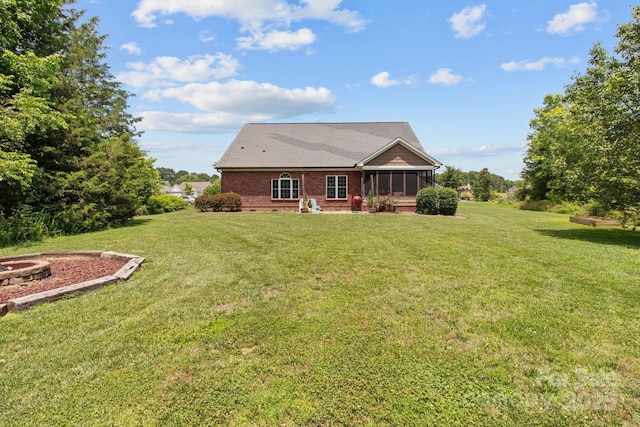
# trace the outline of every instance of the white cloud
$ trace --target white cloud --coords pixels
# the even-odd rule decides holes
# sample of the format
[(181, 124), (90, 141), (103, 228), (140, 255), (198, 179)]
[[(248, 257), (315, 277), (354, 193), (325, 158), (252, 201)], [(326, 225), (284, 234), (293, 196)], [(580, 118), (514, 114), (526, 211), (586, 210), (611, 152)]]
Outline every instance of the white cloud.
[(383, 88), (399, 85), (402, 83), (398, 81), (390, 79), (390, 73), (384, 71), (377, 74), (370, 79), (371, 83), (375, 86)]
[(555, 15), (553, 19), (548, 21), (547, 32), (552, 34), (567, 35), (580, 32), (584, 30), (586, 24), (594, 22), (598, 19), (597, 2), (584, 2), (576, 4), (570, 6), (567, 12), (562, 13)]
[(315, 35), (309, 28), (304, 28), (294, 32), (273, 30), (265, 33), (260, 30), (254, 31), (250, 36), (237, 38), (239, 48), (249, 50), (262, 50), (275, 51), (284, 49), (287, 50), (297, 50), (305, 46), (313, 43), (316, 39)]
[(126, 64), (130, 70), (117, 76), (118, 80), (133, 87), (146, 87), (169, 86), (178, 83), (186, 83), (231, 77), (237, 74), (240, 65), (236, 58), (230, 55), (220, 53), (213, 55), (201, 55), (191, 56), (184, 60), (171, 56), (157, 57), (150, 63), (134, 62)]
[(430, 77), (428, 81), (429, 83), (436, 84), (451, 85), (460, 83), (464, 80), (463, 76), (453, 74), (451, 69), (447, 68), (442, 68), (433, 73)]
[(173, 113), (154, 111), (145, 111), (140, 113), (142, 120), (138, 126), (141, 130), (150, 131), (160, 131), (184, 133), (194, 133), (219, 134), (235, 132), (244, 124), (248, 122), (260, 122), (269, 119), (260, 115), (248, 116), (225, 113), (197, 114), (179, 113)]
[(391, 79), (389, 72), (383, 71), (373, 76), (370, 81), (373, 85), (382, 88), (386, 88), (394, 86), (403, 85), (413, 86), (417, 84), (418, 80), (413, 76), (399, 80)]
[(567, 59), (559, 57), (544, 57), (536, 61), (522, 61), (518, 62), (514, 61), (507, 62), (500, 65), (503, 70), (508, 72), (519, 71), (542, 71), (548, 65), (553, 65), (558, 68), (563, 68), (569, 64), (577, 64), (581, 60), (577, 57)]
[(199, 40), (203, 42), (210, 42), (214, 40), (215, 40), (215, 36), (212, 35), (210, 31), (206, 30), (204, 30), (199, 32)]
[(120, 46), (120, 50), (124, 50), (133, 55), (140, 55), (142, 52), (141, 48), (134, 42), (129, 42), (131, 43), (126, 43)]
[(191, 0), (141, 0), (132, 15), (139, 25), (146, 27), (156, 27), (157, 17), (182, 13), (196, 19), (216, 16), (236, 20), (240, 23), (242, 32), (249, 32), (250, 36), (238, 39), (241, 48), (275, 50), (279, 48), (290, 49), (311, 43), (316, 39), (309, 41), (313, 34), (307, 28), (293, 32), (289, 31), (291, 23), (309, 19), (321, 20), (342, 26), (353, 32), (359, 31), (364, 28), (366, 22), (357, 12), (340, 8), (341, 0), (300, 0), (298, 4), (280, 0), (223, 0), (213, 1)]
[(366, 24), (366, 20), (361, 17), (357, 12), (346, 9), (338, 9), (343, 0), (303, 0), (299, 1), (306, 6), (301, 8), (297, 8), (294, 20), (311, 19), (319, 19), (327, 21), (346, 28), (350, 31), (357, 32), (363, 29)]
[(455, 38), (465, 39), (474, 37), (480, 34), (485, 29), (486, 25), (483, 20), (486, 14), (487, 8), (486, 4), (482, 4), (477, 6), (470, 6), (465, 8), (461, 11), (452, 15), (448, 20), (451, 24), (451, 26), (455, 33)]
[(205, 84), (192, 83), (181, 87), (164, 89), (159, 91), (158, 95), (166, 99), (174, 99), (191, 105), (203, 111), (222, 112), (245, 115), (254, 115), (259, 114), (271, 119), (291, 117), (304, 114), (330, 111), (333, 107), (336, 100), (331, 91), (323, 87), (317, 88), (308, 87), (303, 89), (286, 89), (267, 83), (260, 83), (249, 81), (230, 80), (229, 82), (223, 83), (213, 82)]
[(326, 88), (285, 89), (269, 84), (261, 84), (250, 81), (239, 81), (233, 80), (227, 83), (192, 84), (179, 88), (166, 89), (156, 92), (161, 98), (177, 100), (189, 104), (208, 113), (174, 113), (155, 111), (146, 111), (139, 113), (142, 118), (141, 130), (192, 133), (223, 133), (234, 132), (245, 123), (282, 119), (312, 113), (330, 111), (335, 103), (335, 96)]

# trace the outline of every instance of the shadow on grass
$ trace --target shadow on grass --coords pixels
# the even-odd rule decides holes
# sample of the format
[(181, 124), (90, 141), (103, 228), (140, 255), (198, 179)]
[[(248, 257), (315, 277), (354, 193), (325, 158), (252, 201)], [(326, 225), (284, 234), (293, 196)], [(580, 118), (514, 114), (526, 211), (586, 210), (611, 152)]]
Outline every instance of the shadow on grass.
[(591, 243), (611, 245), (622, 246), (635, 249), (640, 249), (640, 233), (628, 230), (612, 229), (584, 228), (586, 229), (552, 230), (548, 230), (540, 229), (534, 230), (538, 233), (547, 236), (564, 239), (586, 241)]
[(140, 226), (145, 224), (151, 221), (151, 219), (141, 218), (135, 218), (129, 220), (122, 224), (113, 228), (127, 228)]

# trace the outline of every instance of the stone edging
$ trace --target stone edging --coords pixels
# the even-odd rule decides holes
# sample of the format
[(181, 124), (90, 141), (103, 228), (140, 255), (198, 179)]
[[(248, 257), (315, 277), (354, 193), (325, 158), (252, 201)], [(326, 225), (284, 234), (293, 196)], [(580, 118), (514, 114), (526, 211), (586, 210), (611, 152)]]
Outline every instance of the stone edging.
[(3, 316), (10, 312), (21, 311), (46, 302), (52, 302), (60, 299), (68, 295), (80, 295), (103, 287), (121, 280), (128, 280), (144, 261), (144, 258), (133, 255), (118, 253), (110, 251), (60, 251), (56, 252), (47, 252), (6, 257), (0, 257), (0, 261), (14, 261), (28, 259), (37, 259), (74, 256), (97, 257), (129, 261), (113, 275), (105, 276), (96, 279), (38, 293), (10, 300), (5, 304), (0, 304), (0, 316)]

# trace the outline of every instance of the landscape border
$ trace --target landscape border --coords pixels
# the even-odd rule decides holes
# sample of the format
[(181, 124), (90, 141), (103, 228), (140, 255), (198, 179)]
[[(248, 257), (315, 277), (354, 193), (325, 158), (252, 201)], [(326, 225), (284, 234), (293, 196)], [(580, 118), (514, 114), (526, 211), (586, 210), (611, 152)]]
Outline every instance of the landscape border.
[(0, 257), (0, 262), (5, 261), (15, 261), (29, 259), (37, 259), (63, 257), (77, 256), (106, 258), (127, 261), (127, 263), (114, 274), (83, 282), (41, 292), (13, 299), (4, 304), (0, 304), (0, 317), (12, 312), (22, 311), (43, 303), (56, 301), (66, 296), (73, 295), (81, 295), (99, 289), (107, 285), (115, 283), (122, 280), (128, 280), (134, 272), (138, 269), (145, 259), (136, 255), (126, 254), (110, 251), (89, 250), (91, 251), (57, 251), (19, 255), (14, 256)]

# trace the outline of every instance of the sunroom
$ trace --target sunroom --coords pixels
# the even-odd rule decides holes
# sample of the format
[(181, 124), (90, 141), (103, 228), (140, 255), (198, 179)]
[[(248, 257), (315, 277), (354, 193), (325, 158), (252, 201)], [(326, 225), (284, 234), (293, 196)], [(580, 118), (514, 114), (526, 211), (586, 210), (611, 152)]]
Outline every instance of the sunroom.
[(419, 190), (426, 187), (432, 187), (434, 183), (434, 174), (440, 163), (425, 153), (416, 149), (400, 137), (359, 163), (358, 166), (363, 170), (363, 195), (371, 194), (375, 196), (389, 196), (401, 200), (410, 198), (414, 200)]

